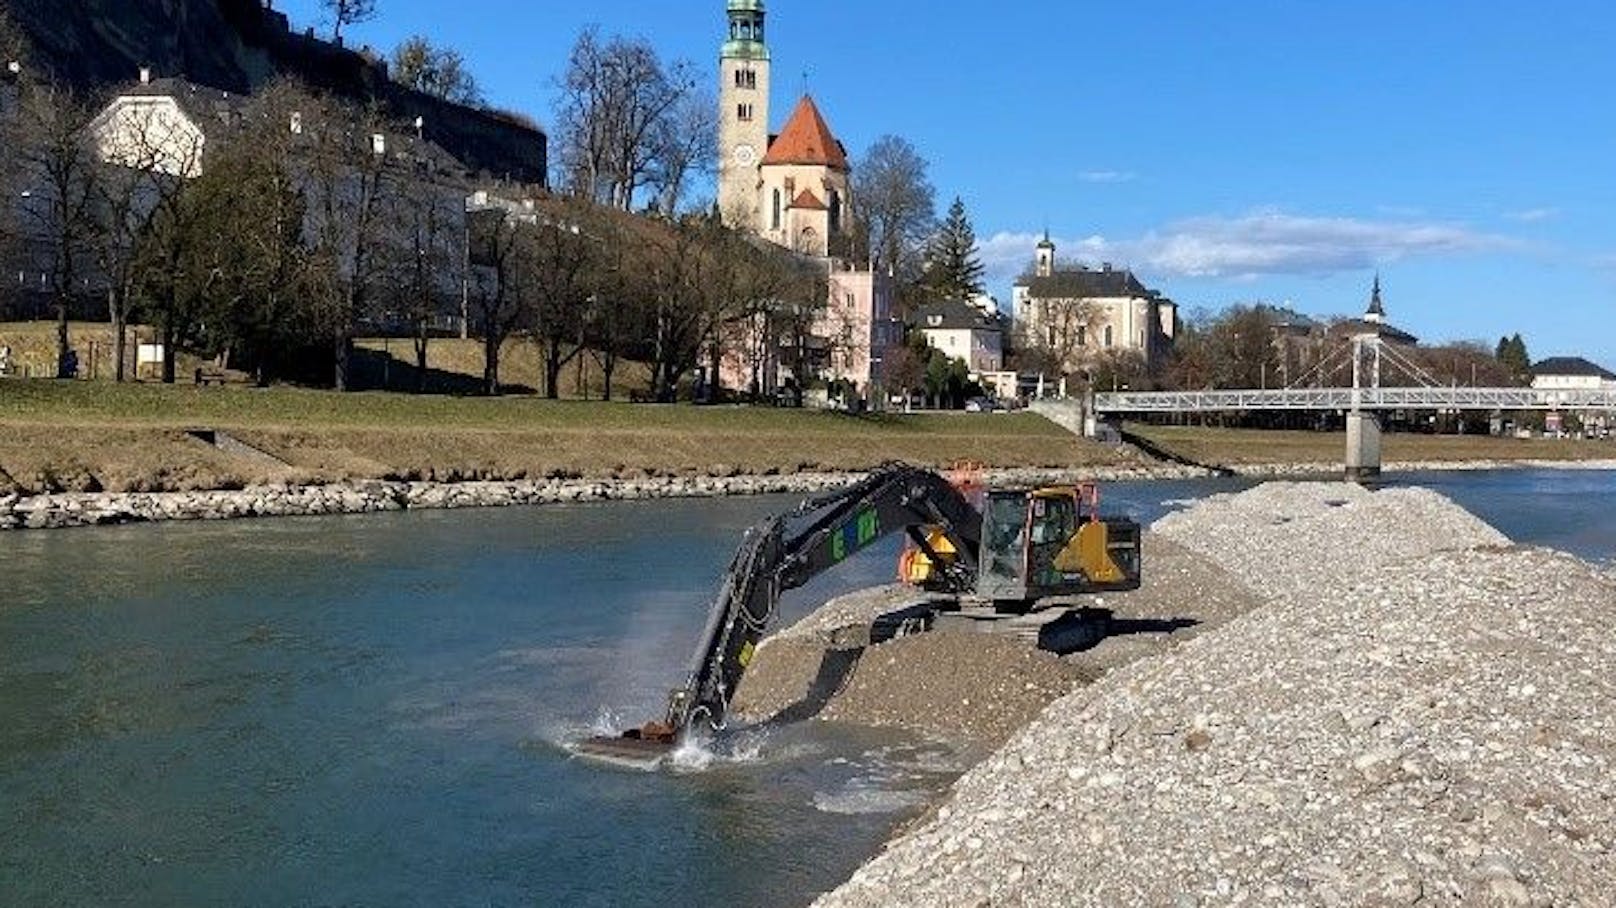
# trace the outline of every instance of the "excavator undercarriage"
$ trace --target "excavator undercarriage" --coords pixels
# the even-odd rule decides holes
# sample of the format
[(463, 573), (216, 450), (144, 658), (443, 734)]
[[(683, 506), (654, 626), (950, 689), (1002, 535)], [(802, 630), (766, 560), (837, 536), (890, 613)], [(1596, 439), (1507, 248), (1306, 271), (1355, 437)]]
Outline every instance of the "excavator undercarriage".
[(1132, 520), (1099, 516), (1097, 491), (1091, 486), (985, 490), (962, 486), (933, 471), (894, 464), (847, 488), (808, 500), (790, 512), (772, 517), (748, 530), (727, 571), (681, 685), (671, 693), (664, 717), (618, 735), (588, 739), (576, 748), (584, 756), (650, 763), (670, 752), (688, 733), (722, 729), (731, 699), (775, 615), (781, 592), (799, 587), (893, 533), (904, 532), (908, 544), (899, 566), (901, 579), (934, 595), (929, 615), (912, 614), (888, 635), (933, 627), (939, 615), (975, 620), (1029, 613), (1051, 598), (1137, 589), (1141, 580), (1140, 527)]

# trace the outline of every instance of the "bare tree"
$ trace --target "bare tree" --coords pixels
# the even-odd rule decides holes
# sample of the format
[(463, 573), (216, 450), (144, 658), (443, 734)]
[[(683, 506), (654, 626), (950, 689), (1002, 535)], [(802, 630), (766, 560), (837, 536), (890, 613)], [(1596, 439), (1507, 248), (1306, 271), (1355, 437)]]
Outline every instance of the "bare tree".
[(19, 167), (25, 187), (21, 192), (24, 217), (29, 223), (22, 228), (43, 242), (41, 269), (46, 273), (56, 308), (58, 377), (74, 377), (68, 328), (73, 298), (88, 280), (93, 250), (98, 168), (96, 153), (85, 132), (94, 111), (89, 105), (64, 89), (48, 86), (27, 86), (20, 94), (18, 116)]
[(201, 172), (203, 145), (202, 133), (185, 129), (166, 116), (158, 106), (141, 104), (115, 108), (109, 116), (98, 120), (102, 163), (97, 181), (91, 246), (105, 289), (108, 311), (115, 338), (115, 381), (125, 381), (128, 357), (128, 325), (137, 297), (137, 265), (144, 259), (144, 245), (154, 237), (154, 218), (174, 205), (188, 182)]
[(603, 378), (602, 398), (608, 401), (613, 399), (615, 373), (622, 358), (635, 350), (649, 333), (644, 302), (650, 295), (644, 269), (636, 266), (643, 263), (643, 257), (636, 254), (637, 244), (621, 218), (602, 218), (596, 223), (601, 237), (595, 274), (597, 287), (585, 313), (586, 333)]
[(531, 320), (532, 293), (526, 247), (537, 220), (532, 206), (497, 201), (467, 213), (471, 246), (472, 282), (471, 305), (484, 345), (484, 393), (494, 397), (502, 392), (499, 378), (500, 356), (505, 341), (522, 325)]
[(937, 227), (935, 190), (927, 175), (928, 164), (907, 140), (892, 134), (876, 140), (853, 171), (853, 201), (857, 208), (857, 225), (868, 232), (868, 254), (874, 264), (906, 280), (916, 278), (920, 271), (922, 251)]
[(453, 49), (436, 47), (424, 36), (416, 35), (402, 42), (393, 52), (390, 72), (394, 81), (429, 95), (460, 104), (469, 105), (481, 104), (483, 99), (476, 80), (469, 71), (461, 54)]
[(1015, 347), (1021, 354), (1020, 367), (1055, 375), (1070, 375), (1076, 373), (1097, 343), (1094, 333), (1099, 310), (1091, 300), (1072, 298), (1040, 300), (1035, 304), (1038, 308), (1030, 324), (1019, 326)]
[(352, 387), (351, 360), (356, 323), (367, 314), (385, 264), (387, 193), (391, 191), (388, 169), (388, 142), (393, 140), (379, 111), (372, 107), (354, 111), (330, 101), (314, 102), (318, 104), (314, 118), (303, 113), (304, 155), (308, 168), (305, 192), (309, 200), (309, 234), (313, 264), (323, 272), (323, 278), (313, 284), (320, 296), (319, 320), (328, 330), (334, 357), (333, 384), (342, 392)]
[(223, 226), (207, 232), (202, 244), (223, 243), (217, 257), (226, 264), (211, 312), (214, 323), (214, 346), (254, 372), (259, 385), (267, 385), (286, 350), (319, 340), (319, 322), (311, 308), (320, 297), (311, 291), (308, 248), (303, 244), (308, 208), (300, 177), (302, 136), (290, 127), (318, 102), (296, 85), (277, 83), (258, 95), (246, 111), (241, 126), (231, 132), (192, 191), (221, 196), (210, 208)]
[(689, 182), (693, 175), (714, 173), (717, 162), (717, 103), (710, 93), (692, 88), (669, 112), (657, 129), (655, 139), (656, 147), (649, 184), (656, 194), (657, 207), (665, 218), (672, 218), (678, 214)]
[(322, 6), (329, 12), (333, 25), (333, 39), (340, 44), (344, 27), (362, 23), (373, 19), (377, 12), (377, 0), (321, 0)]
[(637, 192), (651, 183), (660, 158), (669, 151), (667, 128), (680, 105), (697, 84), (695, 67), (683, 61), (665, 65), (649, 42), (615, 37), (602, 44), (597, 30), (589, 29), (579, 35), (560, 80), (559, 131), (564, 180), (574, 193), (625, 211), (633, 208)]
[(577, 201), (562, 205), (546, 219), (532, 227), (530, 241), (523, 246), (524, 266), (530, 270), (533, 295), (531, 334), (543, 345), (544, 393), (549, 399), (558, 399), (561, 370), (584, 351), (590, 304), (601, 288), (599, 273), (602, 263), (600, 248), (603, 239), (588, 202)]
[(705, 242), (711, 226), (707, 217), (685, 216), (672, 223), (667, 230), (648, 233), (645, 243), (639, 247), (648, 302), (651, 337), (652, 394), (660, 402), (671, 402), (675, 399), (680, 381), (698, 362), (705, 333), (705, 308), (712, 261), (706, 253)]
[(391, 194), (387, 215), (397, 235), (387, 246), (386, 283), (400, 313), (411, 325), (417, 377), (417, 391), (424, 391), (428, 370), (428, 352), (435, 320), (450, 308), (450, 299), (458, 294), (465, 266), (463, 249), (464, 205), (463, 194), (424, 182), (414, 182)]

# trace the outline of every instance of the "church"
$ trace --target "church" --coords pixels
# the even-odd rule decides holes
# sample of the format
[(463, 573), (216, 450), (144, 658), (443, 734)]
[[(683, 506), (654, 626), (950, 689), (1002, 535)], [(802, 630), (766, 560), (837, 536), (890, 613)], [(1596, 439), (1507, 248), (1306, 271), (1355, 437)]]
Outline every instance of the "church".
[[(727, 0), (727, 35), (720, 50), (718, 207), (725, 223), (801, 255), (827, 271), (830, 301), (815, 330), (815, 375), (797, 377), (800, 385), (818, 379), (852, 383), (861, 398), (879, 401), (884, 383), (883, 365), (903, 342), (903, 328), (895, 316), (892, 279), (841, 257), (852, 226), (852, 168), (848, 153), (811, 95), (803, 94), (779, 133), (771, 133), (771, 57), (766, 38), (765, 0)], [(758, 364), (728, 356), (722, 378), (726, 386), (743, 389), (750, 383), (744, 376), (759, 374)], [(767, 393), (775, 389), (773, 376), (757, 390)], [(772, 363), (762, 371), (774, 376), (778, 371)]]

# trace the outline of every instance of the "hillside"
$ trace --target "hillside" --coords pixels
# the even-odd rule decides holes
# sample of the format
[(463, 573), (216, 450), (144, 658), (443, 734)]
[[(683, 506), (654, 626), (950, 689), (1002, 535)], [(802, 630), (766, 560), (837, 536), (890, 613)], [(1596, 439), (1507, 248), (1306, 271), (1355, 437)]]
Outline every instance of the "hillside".
[(356, 101), (381, 103), (400, 122), (424, 121), (426, 135), (472, 169), (502, 179), (544, 186), (547, 172), (547, 139), (542, 130), (503, 114), (451, 103), (391, 83), (385, 63), (376, 54), (329, 43), (308, 32), (292, 32), (287, 16), (254, 0), (78, 0), (65, 4), (48, 0), (0, 0), (32, 44), (32, 64), (55, 80), (92, 93), (133, 81), (144, 66), (160, 77), (180, 77), (195, 83), (235, 93), (253, 92), (278, 77), (291, 77), (316, 89)]

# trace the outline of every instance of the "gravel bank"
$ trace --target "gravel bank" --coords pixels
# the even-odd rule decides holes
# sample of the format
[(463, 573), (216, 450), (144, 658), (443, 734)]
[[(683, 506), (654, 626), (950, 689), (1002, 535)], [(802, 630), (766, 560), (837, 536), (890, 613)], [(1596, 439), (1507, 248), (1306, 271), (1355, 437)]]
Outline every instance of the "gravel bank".
[(1056, 702), (1005, 746), (959, 781), (948, 803), (819, 903), (825, 906), (911, 905), (1486, 904), (1608, 904), (1616, 882), (1616, 776), (1611, 775), (1616, 713), (1616, 639), (1608, 632), (1616, 591), (1610, 575), (1566, 555), (1508, 546), (1499, 534), (1439, 496), (1422, 490), (1364, 491), (1353, 486), (1277, 484), (1211, 500), (1158, 523), (1157, 532), (1229, 569), (1266, 599), (1263, 606), (1156, 659), (1135, 662)]

